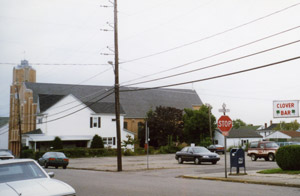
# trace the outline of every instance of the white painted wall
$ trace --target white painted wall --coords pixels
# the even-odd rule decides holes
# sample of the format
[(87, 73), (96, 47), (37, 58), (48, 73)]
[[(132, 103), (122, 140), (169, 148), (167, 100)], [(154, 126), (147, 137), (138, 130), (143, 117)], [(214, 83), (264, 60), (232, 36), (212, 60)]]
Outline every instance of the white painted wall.
[[(43, 112), (44, 116), (42, 120), (44, 124), (37, 124), (37, 129), (40, 128), (45, 135), (56, 136), (93, 136), (97, 134), (103, 138), (106, 137), (113, 137), (117, 138), (116, 133), (116, 122), (112, 120), (115, 119), (115, 114), (96, 114), (79, 100), (72, 95), (68, 95), (47, 110), (48, 111)], [(96, 127), (90, 128), (90, 117), (101, 117), (101, 128)], [(124, 116), (122, 114), (120, 117), (121, 133), (121, 141), (127, 140), (126, 135), (130, 133), (123, 131)], [(109, 145), (113, 148), (116, 148), (116, 145)], [(132, 138), (134, 138), (134, 134), (130, 134)], [(65, 116), (69, 114), (72, 115)]]
[(3, 126), (0, 129), (0, 149), (8, 149), (8, 137), (9, 125), (7, 124)]
[[(227, 142), (226, 140), (227, 145), (227, 149), (232, 146), (236, 146), (237, 147), (241, 145), (242, 144), (242, 140), (248, 140), (248, 142), (260, 141), (263, 139), (261, 138), (227, 138)], [(220, 133), (217, 131), (215, 131), (215, 135), (214, 139), (217, 140), (218, 140), (218, 144), (223, 145), (221, 146), (225, 146), (224, 141), (224, 136)]]

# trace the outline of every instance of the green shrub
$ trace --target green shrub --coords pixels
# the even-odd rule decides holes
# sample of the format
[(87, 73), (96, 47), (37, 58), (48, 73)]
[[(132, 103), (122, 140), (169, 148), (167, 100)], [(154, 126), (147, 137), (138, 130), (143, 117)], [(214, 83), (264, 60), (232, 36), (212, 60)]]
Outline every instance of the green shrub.
[(104, 148), (104, 144), (102, 138), (96, 134), (93, 138), (92, 142), (91, 143), (91, 148)]
[(132, 151), (133, 150), (127, 149), (123, 152), (124, 156), (133, 156), (136, 154)]
[(21, 155), (20, 157), (23, 158), (27, 158), (34, 159), (34, 151), (31, 149), (24, 149), (26, 150), (22, 150)]
[(279, 167), (283, 170), (300, 170), (300, 145), (288, 145), (290, 146), (286, 146), (280, 147), (276, 153), (276, 162)]
[(62, 149), (63, 148), (63, 144), (61, 139), (60, 138), (56, 136), (52, 143), (53, 150)]

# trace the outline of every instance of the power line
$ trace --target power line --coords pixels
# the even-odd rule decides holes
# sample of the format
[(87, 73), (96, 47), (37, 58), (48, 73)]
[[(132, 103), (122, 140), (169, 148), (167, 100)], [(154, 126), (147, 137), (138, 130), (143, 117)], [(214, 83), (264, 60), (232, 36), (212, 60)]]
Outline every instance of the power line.
[(286, 47), (286, 46), (300, 42), (300, 40), (298, 40), (285, 44), (271, 48), (261, 51), (250, 54), (240, 57), (232, 59), (218, 63), (207, 66), (200, 68), (184, 72), (163, 77), (150, 80), (139, 82), (131, 84), (125, 85), (126, 86), (130, 86), (147, 83), (160, 80), (166, 79), (182, 75), (206, 69), (214, 67), (225, 64), (239, 60), (253, 56), (267, 52), (284, 47)]
[(300, 56), (296, 56), (298, 57), (295, 57), (288, 59), (272, 63), (256, 67), (239, 71), (221, 75), (211, 77), (202, 79), (185, 82), (172, 84), (160, 86), (148, 88), (142, 88), (131, 90), (123, 90), (119, 92), (121, 92), (141, 91), (158, 89), (163, 88), (182, 85), (193, 83), (206, 81), (214, 79), (216, 79), (229, 76), (238, 74), (242, 73), (256, 70), (272, 66), (279, 64), (280, 64), (295, 60), (300, 59)]
[(253, 44), (270, 38), (283, 34), (288, 32), (299, 28), (300, 26), (296, 26), (296, 27), (291, 28), (274, 34), (261, 38), (257, 40), (252, 41), (242, 45), (225, 50), (212, 55), (207, 56), (200, 59), (189, 62), (175, 67), (157, 72), (131, 80), (122, 83), (122, 84), (134, 81), (141, 79), (143, 79), (147, 77), (152, 76), (163, 73), (169, 71), (177, 69), (185, 66), (188, 65), (205, 60), (209, 59), (213, 57), (219, 56), (219, 55), (227, 53)]
[(262, 20), (271, 16), (279, 13), (294, 7), (298, 6), (300, 3), (297, 3), (292, 5), (277, 11), (271, 13), (266, 15), (250, 21), (234, 27), (206, 37), (184, 44), (178, 46), (165, 50), (151, 54), (147, 55), (137, 58), (129, 60), (122, 62), (119, 63), (122, 64), (123, 64), (139, 60), (151, 57), (165, 53), (184, 47), (200, 42), (204, 41), (209, 39), (223, 34), (237, 29), (253, 23), (258, 21)]
[[(100, 64), (94, 63), (95, 64), (91, 63), (91, 64), (86, 63), (82, 64), (78, 63), (29, 63), (29, 65), (44, 65), (59, 66), (107, 66), (110, 64), (104, 63)], [(0, 65), (16, 65), (19, 63), (13, 63), (7, 62), (9, 63), (1, 62), (0, 61)]]

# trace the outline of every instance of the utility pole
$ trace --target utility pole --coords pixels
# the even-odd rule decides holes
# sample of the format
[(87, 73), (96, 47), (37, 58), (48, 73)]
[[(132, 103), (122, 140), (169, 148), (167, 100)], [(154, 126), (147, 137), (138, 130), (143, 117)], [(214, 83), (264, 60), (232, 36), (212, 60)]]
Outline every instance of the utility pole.
[(115, 104), (116, 122), (117, 142), (117, 166), (118, 171), (122, 171), (122, 163), (121, 144), (121, 140), (120, 121), (120, 112), (119, 93), (119, 63), (118, 44), (118, 25), (117, 4), (117, 0), (114, 0), (114, 39), (115, 59)]

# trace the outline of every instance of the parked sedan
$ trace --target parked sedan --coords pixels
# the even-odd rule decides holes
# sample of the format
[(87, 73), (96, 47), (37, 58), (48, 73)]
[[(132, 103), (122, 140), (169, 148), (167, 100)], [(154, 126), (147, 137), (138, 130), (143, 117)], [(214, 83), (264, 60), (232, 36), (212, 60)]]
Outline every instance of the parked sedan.
[(197, 146), (195, 147), (185, 147), (180, 151), (176, 152), (175, 159), (178, 160), (178, 163), (181, 164), (185, 161), (192, 161), (196, 164), (201, 164), (201, 162), (212, 162), (210, 163), (215, 164), (220, 160), (220, 156), (218, 154), (211, 152), (207, 149), (205, 147)]
[(225, 153), (224, 146), (220, 145), (210, 145), (207, 149), (211, 151), (212, 152), (220, 153), (224, 154)]
[(0, 160), (10, 159), (14, 159), (14, 155), (12, 154), (10, 150), (2, 149), (0, 149)]
[(69, 164), (69, 160), (65, 155), (64, 153), (60, 152), (46, 152), (38, 161), (40, 165), (46, 167), (44, 168), (48, 168), (48, 166), (54, 166), (56, 169), (61, 166), (64, 168), (62, 169), (66, 169), (68, 164)]
[(51, 179), (55, 174), (52, 172), (48, 174), (32, 159), (12, 159), (10, 160), (6, 160), (0, 161), (0, 195), (7, 196), (43, 196), (51, 196), (55, 195), (66, 196), (75, 196), (76, 194), (74, 189), (69, 185), (61, 181), (55, 179)]

